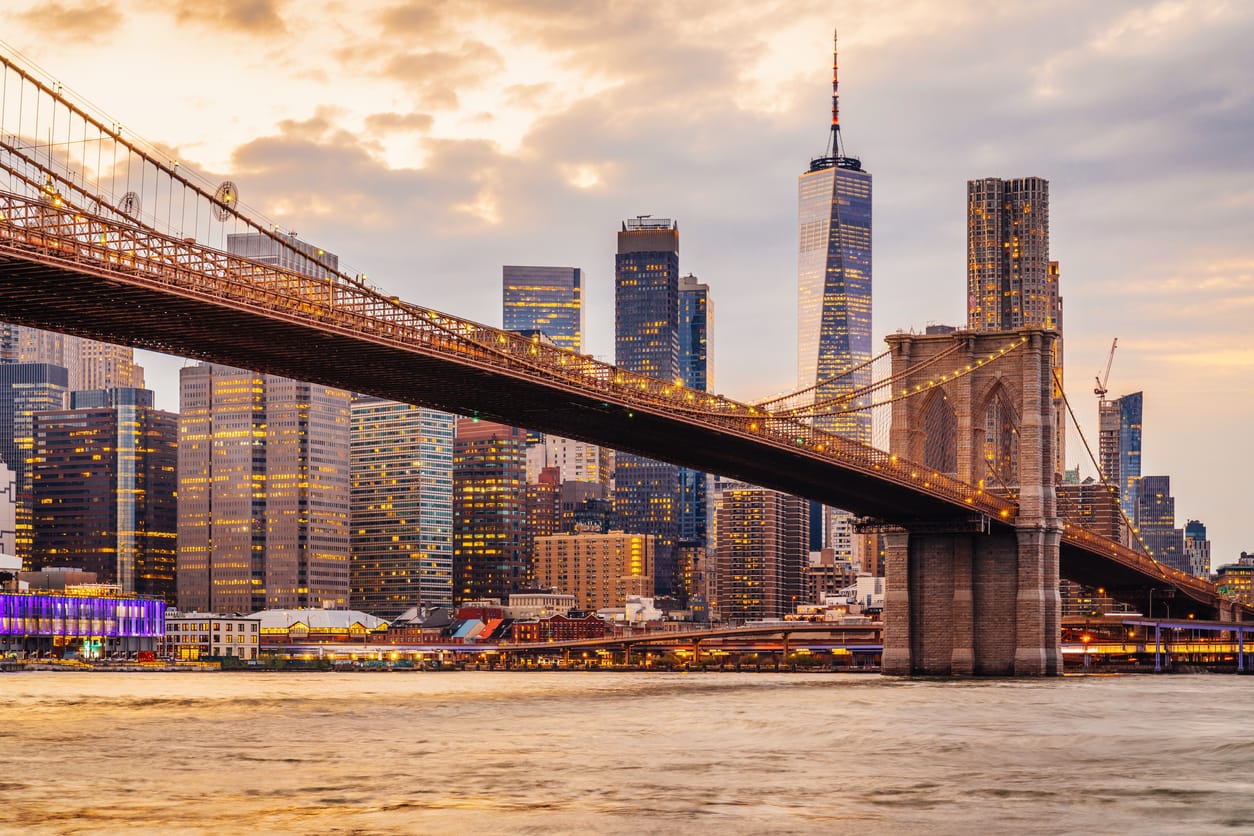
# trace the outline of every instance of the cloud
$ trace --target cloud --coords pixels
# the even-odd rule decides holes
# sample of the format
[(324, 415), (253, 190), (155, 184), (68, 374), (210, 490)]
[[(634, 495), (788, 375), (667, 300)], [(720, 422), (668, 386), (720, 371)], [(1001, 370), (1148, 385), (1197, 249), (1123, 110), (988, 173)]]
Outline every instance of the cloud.
[(159, 7), (172, 14), (178, 24), (196, 24), (244, 35), (276, 37), (289, 33), (280, 10), (283, 0), (215, 0), (211, 3), (200, 0), (174, 0)]
[(75, 4), (54, 2), (41, 3), (25, 11), (13, 14), (15, 20), (43, 36), (84, 41), (90, 43), (98, 43), (105, 40), (122, 25), (124, 18), (116, 4), (105, 0), (88, 1)]
[(435, 119), (428, 113), (410, 113), (384, 113), (372, 114), (366, 117), (365, 124), (369, 131), (382, 133), (405, 132), (425, 133), (431, 129)]

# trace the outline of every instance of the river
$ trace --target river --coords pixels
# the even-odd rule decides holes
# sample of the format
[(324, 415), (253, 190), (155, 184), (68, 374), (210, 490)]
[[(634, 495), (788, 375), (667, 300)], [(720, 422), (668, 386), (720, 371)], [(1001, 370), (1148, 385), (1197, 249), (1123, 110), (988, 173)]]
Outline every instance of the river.
[(900, 680), (868, 675), (599, 673), (595, 672), (193, 673), (26, 672), (0, 675), (0, 830), (40, 833), (221, 833), (230, 832), (414, 834), (889, 833), (1119, 833), (1254, 832), (1254, 678), (1229, 675), (1076, 677), (1048, 680)]

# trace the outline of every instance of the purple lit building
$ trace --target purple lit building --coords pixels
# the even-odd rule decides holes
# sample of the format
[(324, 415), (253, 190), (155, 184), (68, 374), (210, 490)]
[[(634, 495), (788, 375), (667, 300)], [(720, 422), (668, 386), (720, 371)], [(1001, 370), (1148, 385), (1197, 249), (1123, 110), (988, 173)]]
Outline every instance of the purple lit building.
[(0, 656), (54, 655), (78, 654), (94, 658), (120, 653), (134, 654), (143, 651), (156, 651), (158, 642), (164, 633), (165, 602), (131, 597), (66, 594), (49, 595), (3, 591), (0, 595)]

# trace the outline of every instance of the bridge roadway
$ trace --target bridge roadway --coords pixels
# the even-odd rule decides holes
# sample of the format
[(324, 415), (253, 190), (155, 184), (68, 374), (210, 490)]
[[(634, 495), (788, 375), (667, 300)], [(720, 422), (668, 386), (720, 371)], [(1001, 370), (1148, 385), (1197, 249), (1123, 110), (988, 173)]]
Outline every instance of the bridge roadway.
[[(898, 525), (941, 525), (982, 516), (994, 527), (1012, 526), (1017, 507), (1011, 502), (866, 445), (825, 434), (796, 419), (774, 417), (750, 405), (630, 373), (587, 357), (406, 303), (344, 276), (312, 277), (245, 260), (183, 240), (6, 192), (0, 192), (0, 320), (285, 376), (583, 440), (772, 488)], [(1157, 586), (1180, 589), (1200, 617), (1214, 613), (1220, 603), (1213, 586), (1079, 529), (1063, 532), (1062, 576), (1117, 591)]]

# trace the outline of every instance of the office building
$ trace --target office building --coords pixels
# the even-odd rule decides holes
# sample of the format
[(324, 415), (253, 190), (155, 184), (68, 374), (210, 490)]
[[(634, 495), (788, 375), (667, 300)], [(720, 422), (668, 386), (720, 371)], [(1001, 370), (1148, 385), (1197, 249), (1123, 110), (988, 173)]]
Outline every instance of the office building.
[(218, 365), (201, 363), (180, 369), (181, 405), (179, 446), (178, 601), (180, 610), (203, 612), (253, 612), (269, 608), (346, 607), (349, 599), (350, 401), (347, 391)]
[[(872, 334), (872, 179), (859, 158), (846, 154), (839, 115), (837, 56), (834, 42), (831, 123), (827, 133), (827, 147), (798, 178), (798, 229), (797, 390), (813, 392), (816, 428), (870, 444), (872, 427), (870, 411), (847, 411), (857, 406), (869, 404), (869, 395), (855, 396), (871, 383)], [(806, 539), (809, 545), (820, 549), (847, 540), (850, 514), (812, 502), (810, 512), (815, 531)], [(840, 554), (847, 560), (848, 550)]]
[(72, 393), (70, 409), (37, 413), (34, 417), (34, 451), (32, 467), (33, 541), (31, 568), (71, 567), (95, 573), (100, 582), (117, 586), (123, 592), (161, 599), (172, 605), (176, 597), (177, 475), (178, 415), (155, 409), (151, 390), (121, 388)]
[(17, 501), (16, 478), (15, 472), (4, 462), (0, 460), (0, 554), (9, 555), (14, 555), (16, 547), (16, 511)]
[(1132, 547), (1131, 531), (1124, 521), (1118, 496), (1103, 482), (1088, 477), (1083, 482), (1065, 483), (1057, 488), (1057, 505), (1059, 514), (1073, 524), (1077, 524), (1086, 530), (1127, 546)]
[(578, 608), (591, 610), (625, 606), (627, 595), (646, 595), (653, 587), (653, 578), (655, 538), (649, 535), (613, 531), (605, 534), (581, 533), (536, 538), (536, 584), (538, 588), (551, 589), (574, 596)]
[(226, 615), (214, 613), (182, 612), (168, 608), (165, 612), (165, 633), (161, 640), (159, 655), (173, 660), (193, 661), (212, 658), (235, 657), (248, 661), (259, 658), (260, 616)]
[(529, 444), (527, 452), (527, 478), (529, 483), (537, 482), (542, 471), (547, 468), (558, 468), (560, 482), (584, 482), (601, 484), (608, 489), (612, 478), (615, 451), (599, 445), (546, 434), (542, 439)]
[(510, 594), (531, 586), (532, 562), (525, 549), (525, 492), (526, 434), (523, 430), (492, 422), (459, 417), (454, 445), (453, 490), (453, 516), (454, 603), (492, 598), (505, 600)]
[(575, 267), (513, 266), (503, 266), (503, 328), (508, 331), (541, 332), (558, 346), (576, 352), (583, 352), (584, 315), (583, 296), (583, 270)]
[(717, 512), (716, 574), (718, 589), (718, 605), (724, 620), (737, 621), (780, 618), (793, 612), (804, 596), (803, 574), (808, 562), (808, 501), (775, 491), (758, 488), (729, 489), (723, 493)]
[[(679, 295), (679, 236), (677, 224), (668, 219), (641, 216), (624, 222), (618, 234), (615, 276), (615, 362), (621, 369), (672, 382), (680, 378)], [(678, 467), (633, 454), (617, 453), (615, 471), (615, 510), (628, 533), (642, 533), (655, 535), (655, 592), (659, 595), (674, 595), (680, 507)]]
[(351, 476), (350, 606), (390, 620), (412, 607), (450, 607), (453, 602), (453, 452), (456, 418), (451, 414), (370, 396), (354, 395), (351, 406), (350, 472)]
[[(872, 179), (859, 159), (845, 153), (839, 118), (837, 64), (834, 50), (832, 112), (827, 147), (823, 155), (812, 159), (808, 169), (798, 177), (798, 390), (814, 388), (817, 413), (823, 413), (823, 405), (847, 410), (855, 401), (853, 393), (870, 382), (870, 367), (864, 365), (872, 358)], [(867, 444), (871, 439), (871, 421), (869, 411), (840, 414), (816, 414), (815, 426)]]
[(1216, 572), (1216, 587), (1219, 594), (1228, 596), (1240, 601), (1248, 606), (1254, 606), (1254, 554), (1248, 554), (1242, 551), (1237, 562), (1219, 567)]
[(0, 363), (0, 459), (14, 472), (15, 492), (14, 554), (27, 565), (32, 558), (33, 538), (33, 501), (31, 491), (31, 468), (34, 452), (34, 414), (44, 411), (65, 409), (68, 393), (68, 372), (64, 367), (43, 363)]
[(1142, 476), (1140, 482), (1137, 504), (1137, 525), (1140, 537), (1151, 557), (1161, 563), (1184, 572), (1190, 572), (1190, 567), (1184, 549), (1184, 530), (1175, 527), (1174, 497), (1170, 494), (1170, 476)]
[(1141, 473), (1143, 392), (1135, 392), (1111, 401), (1103, 400), (1099, 403), (1099, 456), (1104, 482), (1118, 489), (1121, 508), (1128, 521), (1135, 523), (1137, 511)]
[(144, 369), (134, 362), (134, 349), (9, 323), (0, 323), (0, 363), (44, 363), (67, 368), (68, 384), (70, 391), (97, 390), (120, 388), (144, 388)]
[[(712, 351), (713, 307), (708, 285), (698, 281), (694, 274), (680, 277), (679, 299), (680, 378), (684, 386), (699, 391), (709, 391), (713, 383)], [(707, 508), (708, 476), (704, 473), (687, 468), (680, 468), (678, 472), (679, 487), (678, 541), (682, 548), (705, 548), (707, 544), (708, 522)], [(693, 571), (689, 568), (679, 573), (689, 578)], [(683, 563), (691, 566), (695, 558), (691, 557)], [(702, 557), (695, 559), (697, 566), (705, 562)], [(685, 583), (685, 589), (692, 585)]]
[(1207, 531), (1205, 525), (1197, 520), (1188, 520), (1184, 528), (1184, 554), (1189, 567), (1189, 573), (1201, 578), (1210, 578), (1210, 542), (1207, 538)]
[(231, 254), (282, 269), (320, 278), (328, 276), (339, 269), (338, 256), (297, 238), (295, 233), (270, 235), (259, 233), (233, 233), (227, 235), (227, 249)]

